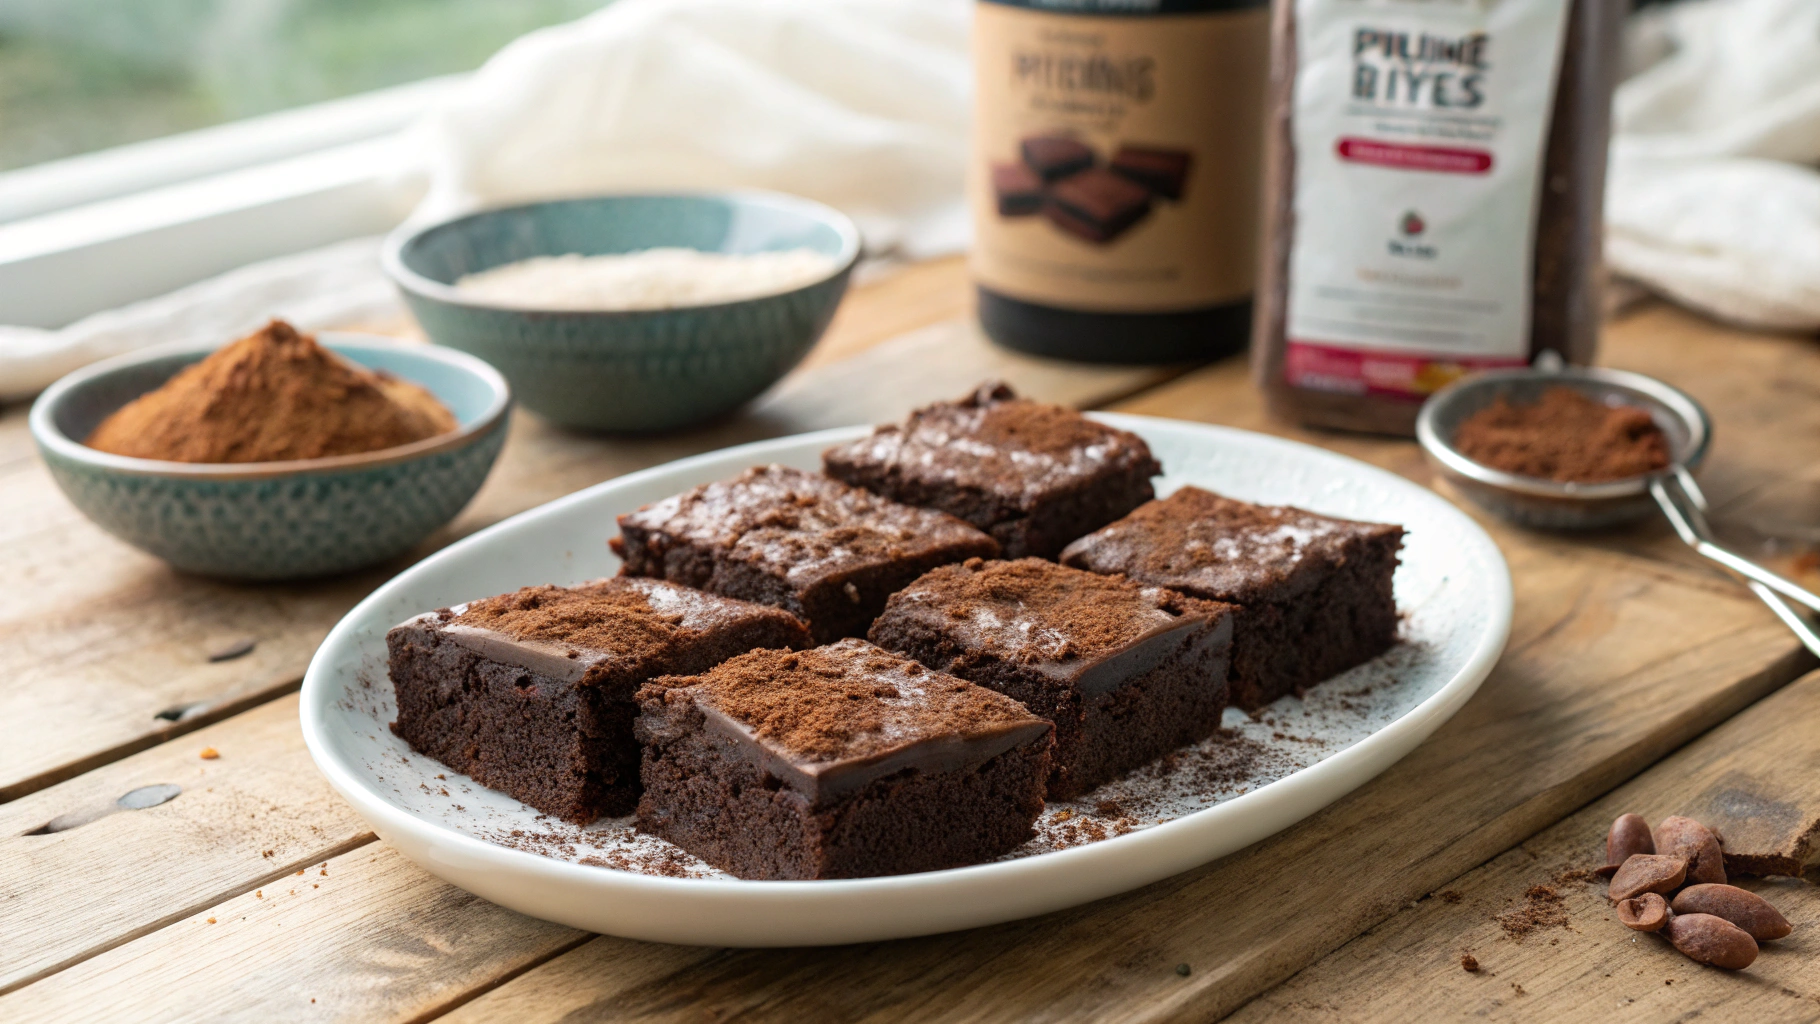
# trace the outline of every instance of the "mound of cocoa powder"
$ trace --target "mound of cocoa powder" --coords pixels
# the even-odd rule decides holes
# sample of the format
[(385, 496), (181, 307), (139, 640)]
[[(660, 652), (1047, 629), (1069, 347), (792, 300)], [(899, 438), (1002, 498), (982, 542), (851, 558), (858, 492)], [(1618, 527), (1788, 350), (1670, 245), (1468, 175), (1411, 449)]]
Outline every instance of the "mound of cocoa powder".
[(1588, 483), (1625, 479), (1665, 469), (1670, 463), (1669, 441), (1645, 409), (1627, 405), (1605, 405), (1570, 387), (1558, 386), (1545, 390), (1536, 403), (1516, 404), (1501, 396), (1463, 422), (1452, 440), (1455, 448), (1475, 462), (1516, 475), (1565, 482)]
[(432, 394), (417, 385), (351, 365), (283, 321), (273, 321), (256, 333), (232, 343), (113, 413), (85, 440), (89, 447), (124, 456), (192, 463), (241, 463), (294, 460), (356, 454), (415, 442), (453, 430), (457, 420)]

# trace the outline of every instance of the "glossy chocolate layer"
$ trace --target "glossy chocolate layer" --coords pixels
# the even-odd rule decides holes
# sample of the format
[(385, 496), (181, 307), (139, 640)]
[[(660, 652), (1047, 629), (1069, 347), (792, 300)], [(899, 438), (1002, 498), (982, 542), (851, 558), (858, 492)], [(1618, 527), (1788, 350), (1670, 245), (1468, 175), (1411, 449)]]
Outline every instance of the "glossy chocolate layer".
[(813, 472), (775, 465), (750, 469), (733, 480), (706, 485), (621, 516), (620, 523), (656, 535), (723, 551), (728, 559), (757, 566), (796, 582), (807, 582), (860, 567), (944, 547), (990, 547), (992, 542), (964, 522), (939, 512), (902, 505)]
[(1185, 598), (1160, 587), (1146, 587), (1036, 559), (1009, 562), (975, 560), (934, 570), (892, 599), (873, 634), (901, 633), (908, 628), (922, 635), (945, 637), (961, 657), (987, 657), (1031, 671), (1089, 696), (1112, 692), (1172, 659), (1229, 645), (1232, 628), (1228, 606)]
[[(671, 688), (662, 701), (640, 698), (646, 710), (639, 726), (646, 736), (669, 738), (686, 729), (690, 709), (700, 714), (704, 727), (817, 807), (837, 802), (879, 779), (908, 769), (933, 774), (964, 770), (1027, 743), (1045, 742), (1052, 727), (1008, 698), (885, 651), (865, 641), (850, 639), (804, 652), (757, 651)], [(776, 687), (771, 693), (740, 681), (742, 673), (748, 680), (767, 679)]]
[[(567, 588), (549, 587), (533, 588), (416, 617), (400, 627), (439, 633), (451, 642), (499, 664), (522, 668), (559, 682), (627, 688), (658, 674), (696, 672), (756, 646), (808, 646), (807, 630), (787, 614), (770, 607), (714, 595), (657, 579), (614, 577)], [(533, 629), (512, 630), (523, 618), (479, 615), (481, 605), (540, 600), (542, 610), (559, 606), (561, 615), (550, 614)]]
[(1122, 574), (1136, 581), (1168, 587), (1200, 597), (1244, 604), (1285, 602), (1317, 589), (1366, 544), (1391, 541), (1393, 551), (1403, 533), (1399, 526), (1343, 520), (1288, 506), (1265, 506), (1229, 499), (1195, 487), (1183, 487), (1167, 498), (1152, 501), (1123, 518), (1069, 544), (1060, 555), (1063, 564), (1097, 572)]
[(794, 757), (760, 739), (752, 728), (714, 708), (702, 708), (707, 727), (735, 743), (744, 754), (818, 807), (837, 802), (872, 782), (901, 771), (912, 769), (928, 774), (946, 773), (977, 765), (1018, 746), (1034, 741), (1050, 731), (1050, 725), (1039, 720), (964, 733), (959, 732), (921, 737), (869, 755), (825, 761), (810, 761)]
[(1162, 471), (1144, 441), (1135, 435), (1087, 419), (1073, 410), (1019, 398), (1005, 385), (987, 385), (961, 401), (937, 403), (916, 410), (903, 426), (886, 425), (866, 438), (829, 450), (823, 458), (831, 474), (871, 482), (878, 474), (861, 472), (868, 467), (887, 467), (895, 477), (947, 485), (998, 497), (1006, 507), (999, 514), (1026, 513), (1057, 492), (1080, 487), (1108, 474), (1137, 472), (1145, 479)]

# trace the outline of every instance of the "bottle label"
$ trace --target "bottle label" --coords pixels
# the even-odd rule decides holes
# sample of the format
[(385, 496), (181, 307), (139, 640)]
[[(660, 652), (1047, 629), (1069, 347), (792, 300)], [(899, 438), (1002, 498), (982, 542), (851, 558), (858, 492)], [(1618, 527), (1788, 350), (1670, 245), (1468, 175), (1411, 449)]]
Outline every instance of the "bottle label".
[(1053, 307), (1102, 312), (1165, 312), (1197, 309), (1244, 300), (1253, 292), (1268, 45), (1268, 9), (1254, 0), (1027, 1), (976, 5), (977, 115), (969, 181), (976, 233), (971, 265), (978, 283), (1011, 297)]
[(1529, 354), (1535, 227), (1542, 168), (1569, 0), (1295, 0), (1297, 68), (1293, 91), (1294, 235), (1290, 256), (1285, 373), (1290, 386), (1341, 393), (1420, 398), (1472, 369), (1524, 364)]

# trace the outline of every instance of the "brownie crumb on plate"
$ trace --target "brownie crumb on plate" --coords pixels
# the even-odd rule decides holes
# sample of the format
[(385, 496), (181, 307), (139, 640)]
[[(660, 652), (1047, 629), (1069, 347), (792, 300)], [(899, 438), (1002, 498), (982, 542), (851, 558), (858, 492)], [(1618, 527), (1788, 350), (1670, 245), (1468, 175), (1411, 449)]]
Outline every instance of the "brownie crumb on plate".
[(389, 667), (399, 710), (391, 728), (414, 749), (546, 813), (577, 823), (631, 813), (639, 792), (639, 749), (632, 732), (636, 689), (656, 676), (703, 671), (726, 659), (762, 647), (807, 647), (810, 641), (804, 624), (777, 608), (724, 598), (657, 580), (614, 578), (574, 587), (538, 586), (415, 617), (388, 632)]
[(938, 568), (893, 597), (869, 633), (875, 643), (1014, 698), (1056, 726), (1056, 743), (1047, 797), (1069, 800), (1120, 774), (1217, 731), (1226, 701), (1234, 607), (1032, 558), (1009, 562), (976, 560)]
[(750, 879), (807, 879), (875, 876), (951, 868), (991, 859), (1026, 842), (1043, 807), (1043, 788), (1049, 769), (1052, 726), (1006, 697), (853, 638), (803, 652), (753, 651), (699, 675), (660, 679), (640, 689), (637, 731), (646, 746), (637, 826), (738, 877)]
[(890, 595), (936, 565), (999, 553), (996, 542), (965, 522), (940, 512), (901, 504), (812, 472), (774, 465), (750, 469), (732, 480), (709, 484), (617, 517), (621, 534), (610, 543), (624, 561), (623, 574), (662, 578), (727, 596), (777, 606), (806, 620), (817, 642), (863, 635)]
[(1240, 605), (1234, 630), (1231, 702), (1250, 711), (1374, 658), (1393, 645), (1398, 624), (1392, 584), (1404, 533), (1401, 526), (1343, 520), (1291, 507), (1265, 506), (1229, 499), (1195, 487), (1183, 487), (1170, 497), (1145, 504), (1126, 517), (1072, 543), (1060, 556), (1064, 564), (1096, 572), (1123, 574), (1134, 581), (1167, 587), (1195, 597)]
[(1004, 384), (988, 383), (961, 401), (935, 404), (915, 411), (905, 424), (880, 426), (871, 436), (827, 450), (822, 457), (828, 475), (897, 501), (950, 513), (993, 535), (1006, 559), (1030, 556), (1052, 558), (1070, 541), (1121, 517), (1155, 495), (1150, 480), (1163, 471), (1142, 438), (1096, 422), (1067, 407), (1021, 399)]

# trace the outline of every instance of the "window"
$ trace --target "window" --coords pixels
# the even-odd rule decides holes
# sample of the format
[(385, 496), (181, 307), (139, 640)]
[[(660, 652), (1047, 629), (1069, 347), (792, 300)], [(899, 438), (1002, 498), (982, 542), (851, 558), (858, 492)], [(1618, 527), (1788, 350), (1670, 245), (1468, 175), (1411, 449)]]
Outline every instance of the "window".
[(578, 17), (602, 5), (602, 0), (0, 0), (0, 171), (475, 68), (503, 44), (532, 29)]
[(519, 34), (591, 13), (608, 0), (0, 0), (0, 323), (57, 328), (92, 313), (165, 292), (247, 263), (385, 230), (399, 222), (419, 197), (421, 184), (395, 174), (401, 152), (394, 136), (450, 84), (448, 75), (472, 69)]

